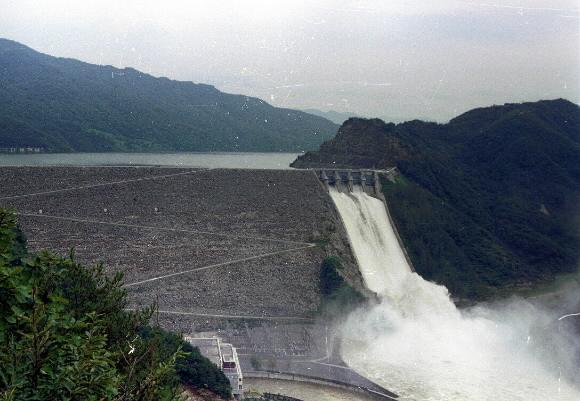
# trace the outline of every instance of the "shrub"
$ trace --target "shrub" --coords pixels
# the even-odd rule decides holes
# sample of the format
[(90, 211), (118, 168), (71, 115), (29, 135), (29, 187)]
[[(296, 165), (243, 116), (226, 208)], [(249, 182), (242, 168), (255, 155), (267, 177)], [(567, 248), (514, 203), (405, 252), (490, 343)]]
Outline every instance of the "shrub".
[(126, 311), (126, 291), (121, 287), (122, 275), (107, 276), (102, 265), (86, 267), (76, 262), (73, 253), (65, 259), (48, 252), (32, 255), (26, 253), (24, 236), (18, 231), (15, 213), (0, 209), (0, 400), (66, 400), (171, 401), (178, 400), (180, 379), (185, 383), (206, 387), (227, 398), (231, 396), (229, 383), (221, 371), (204, 358), (178, 335), (148, 325), (154, 307), (139, 311)]

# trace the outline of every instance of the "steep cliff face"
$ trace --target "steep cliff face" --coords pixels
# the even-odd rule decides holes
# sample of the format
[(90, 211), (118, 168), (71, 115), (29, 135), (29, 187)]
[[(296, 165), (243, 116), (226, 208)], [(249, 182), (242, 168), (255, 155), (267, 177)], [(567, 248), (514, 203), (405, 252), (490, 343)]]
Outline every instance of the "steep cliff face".
[(293, 163), (293, 167), (313, 167), (328, 166), (376, 168), (397, 167), (401, 174), (395, 182), (384, 182), (383, 189), (397, 225), (417, 271), (427, 278), (447, 285), (454, 295), (471, 299), (491, 296), (502, 287), (526, 286), (553, 278), (558, 273), (576, 270), (580, 254), (580, 234), (578, 230), (580, 195), (580, 106), (562, 99), (531, 103), (509, 104), (472, 110), (442, 125), (415, 121), (395, 125), (376, 120), (351, 119), (344, 123), (334, 139), (322, 145), (319, 151), (306, 153)]

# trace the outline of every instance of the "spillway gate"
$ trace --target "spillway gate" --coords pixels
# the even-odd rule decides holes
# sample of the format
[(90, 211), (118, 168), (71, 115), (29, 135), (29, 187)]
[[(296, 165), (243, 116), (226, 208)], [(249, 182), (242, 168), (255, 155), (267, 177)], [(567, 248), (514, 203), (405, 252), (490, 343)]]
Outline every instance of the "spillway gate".
[(396, 168), (392, 168), (388, 170), (354, 169), (340, 169), (327, 168), (316, 170), (317, 175), (320, 180), (326, 187), (331, 186), (336, 188), (340, 191), (348, 192), (352, 192), (355, 186), (359, 187), (368, 194), (376, 197), (380, 195), (380, 188), (379, 173), (386, 174), (389, 179), (396, 173)]

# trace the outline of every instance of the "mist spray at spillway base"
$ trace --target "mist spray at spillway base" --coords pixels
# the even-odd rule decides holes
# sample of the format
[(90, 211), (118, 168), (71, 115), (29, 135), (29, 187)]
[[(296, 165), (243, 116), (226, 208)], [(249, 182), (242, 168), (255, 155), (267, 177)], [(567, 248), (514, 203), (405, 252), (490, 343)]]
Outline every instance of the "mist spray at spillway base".
[(400, 395), (402, 400), (465, 401), (548, 401), (580, 401), (580, 390), (568, 379), (579, 373), (574, 360), (578, 344), (573, 335), (564, 330), (553, 316), (524, 300), (514, 300), (493, 306), (483, 306), (460, 310), (455, 307), (445, 287), (426, 281), (411, 270), (390, 223), (383, 203), (359, 190), (347, 194), (330, 187), (330, 194), (343, 220), (356, 258), (367, 287), (379, 295), (380, 300), (378, 304), (352, 314), (342, 328), (342, 356), (349, 366), (370, 379)]

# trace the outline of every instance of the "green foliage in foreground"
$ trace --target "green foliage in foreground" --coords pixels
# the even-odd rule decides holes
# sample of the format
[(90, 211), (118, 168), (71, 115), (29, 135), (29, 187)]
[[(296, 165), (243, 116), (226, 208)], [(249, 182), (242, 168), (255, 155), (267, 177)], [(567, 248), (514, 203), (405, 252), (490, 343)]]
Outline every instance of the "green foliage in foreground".
[(188, 343), (184, 343), (182, 350), (190, 354), (188, 358), (178, 358), (176, 366), (179, 377), (182, 382), (200, 388), (207, 387), (220, 396), (225, 399), (230, 399), (232, 395), (230, 383), (221, 370), (216, 369), (214, 364), (200, 354), (198, 348), (192, 346)]
[(179, 382), (206, 387), (229, 399), (231, 394), (227, 380), (221, 371), (184, 342), (181, 337), (147, 325), (154, 309), (131, 312), (126, 311), (126, 293), (121, 287), (122, 276), (107, 277), (100, 265), (88, 268), (76, 263), (73, 257), (61, 258), (47, 252), (23, 257), (26, 242), (17, 228), (17, 221), (13, 213), (0, 209), (0, 400), (85, 400), (162, 401), (179, 400)]
[(322, 313), (327, 314), (339, 311), (348, 311), (353, 309), (364, 301), (364, 296), (344, 280), (339, 272), (343, 269), (342, 263), (338, 257), (334, 256), (329, 256), (324, 259), (321, 265), (320, 276), (320, 290), (323, 296), (321, 308)]

